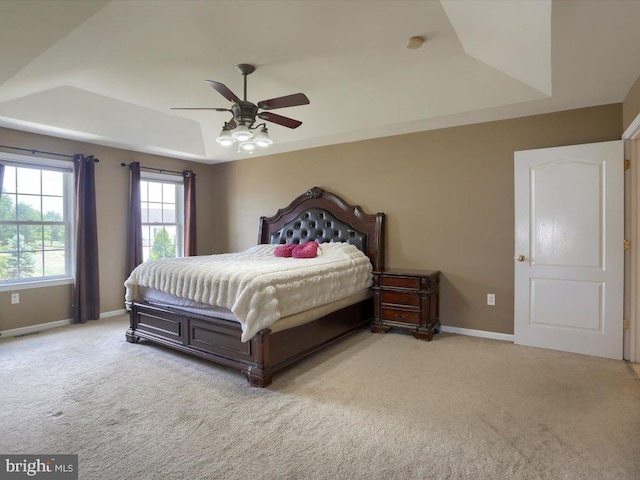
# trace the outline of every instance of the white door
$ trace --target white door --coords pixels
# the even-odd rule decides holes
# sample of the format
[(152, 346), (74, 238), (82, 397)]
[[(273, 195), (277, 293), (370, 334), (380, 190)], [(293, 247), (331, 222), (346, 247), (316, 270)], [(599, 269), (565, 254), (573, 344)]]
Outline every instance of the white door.
[(622, 359), (623, 337), (623, 262), (624, 190), (623, 141), (601, 143), (515, 152), (515, 309), (514, 340), (518, 344), (617, 359)]

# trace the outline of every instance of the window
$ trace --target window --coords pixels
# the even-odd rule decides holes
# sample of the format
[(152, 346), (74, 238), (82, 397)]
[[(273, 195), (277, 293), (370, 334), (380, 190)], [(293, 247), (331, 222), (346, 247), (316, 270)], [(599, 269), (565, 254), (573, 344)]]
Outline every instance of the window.
[(143, 261), (183, 256), (183, 192), (182, 177), (178, 177), (159, 174), (143, 174), (141, 180), (141, 208)]
[(9, 283), (14, 284), (38, 281), (71, 278), (72, 262), (72, 220), (71, 207), (73, 171), (72, 163), (45, 159), (37, 159), (29, 157), (25, 160), (19, 160), (23, 156), (2, 154), (0, 161), (4, 166), (4, 174), (0, 199), (0, 285)]

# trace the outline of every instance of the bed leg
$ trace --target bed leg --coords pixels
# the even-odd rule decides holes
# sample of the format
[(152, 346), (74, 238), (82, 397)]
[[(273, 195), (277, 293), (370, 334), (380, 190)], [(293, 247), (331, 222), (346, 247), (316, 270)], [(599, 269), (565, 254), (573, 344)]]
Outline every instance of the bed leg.
[(247, 371), (243, 371), (243, 373), (247, 379), (250, 385), (254, 387), (263, 388), (269, 386), (272, 382), (272, 375), (267, 373), (263, 370), (259, 368), (253, 367), (249, 367)]
[(132, 329), (128, 329), (125, 335), (126, 337), (127, 342), (132, 343), (138, 343), (138, 342), (140, 339), (141, 338), (136, 335), (135, 335), (133, 330)]

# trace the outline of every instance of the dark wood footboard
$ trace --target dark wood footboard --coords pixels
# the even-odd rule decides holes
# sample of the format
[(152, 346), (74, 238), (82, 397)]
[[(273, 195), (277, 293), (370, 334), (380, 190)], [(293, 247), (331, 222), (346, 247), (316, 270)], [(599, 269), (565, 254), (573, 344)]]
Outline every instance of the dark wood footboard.
[(271, 383), (274, 373), (296, 361), (353, 332), (361, 326), (367, 325), (373, 317), (373, 300), (370, 298), (364, 301), (351, 305), (308, 323), (292, 328), (275, 332), (268, 329), (258, 332), (249, 342), (240, 342), (241, 328), (237, 322), (194, 314), (167, 307), (161, 307), (144, 303), (130, 303), (130, 327), (126, 333), (127, 342), (136, 343), (141, 338), (221, 364), (238, 369), (246, 376), (252, 386), (265, 387)]

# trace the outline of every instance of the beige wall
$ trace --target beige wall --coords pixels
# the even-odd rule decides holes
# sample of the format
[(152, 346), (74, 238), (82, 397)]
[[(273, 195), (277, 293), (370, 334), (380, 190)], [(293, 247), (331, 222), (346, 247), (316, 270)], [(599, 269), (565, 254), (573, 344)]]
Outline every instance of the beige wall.
[[(189, 168), (196, 172), (197, 186), (197, 197), (198, 251), (202, 254), (213, 253), (214, 246), (210, 207), (212, 203), (212, 177), (214, 173), (209, 165), (178, 160), (56, 138), (7, 129), (0, 129), (0, 144), (67, 154), (81, 153), (96, 156), (100, 161), (96, 166), (96, 176), (101, 312), (110, 312), (123, 309), (124, 288), (123, 283), (126, 277), (126, 229), (129, 183), (129, 170), (120, 166), (120, 162), (140, 161), (142, 166), (161, 168), (180, 171)], [(0, 292), (0, 331), (71, 318), (72, 287), (66, 286), (20, 290), (20, 303), (14, 306), (10, 302), (10, 292)], [(23, 152), (5, 150), (9, 153), (19, 154)]]
[(623, 107), (623, 131), (627, 129), (632, 122), (640, 113), (640, 76), (631, 88), (624, 100)]
[[(441, 318), (444, 325), (511, 334), (513, 330), (513, 277), (514, 235), (513, 152), (519, 150), (614, 140), (622, 136), (622, 103), (551, 114), (437, 130), (306, 150), (221, 164), (212, 166), (215, 189), (215, 251), (239, 251), (255, 244), (259, 216), (270, 215), (312, 186), (319, 186), (336, 193), (352, 204), (360, 204), (368, 213), (386, 212), (387, 266), (397, 268), (438, 269), (442, 271), (441, 302)], [(496, 293), (496, 307), (486, 306), (486, 293)]]
[[(445, 325), (504, 333), (513, 332), (513, 152), (518, 150), (619, 139), (622, 131), (622, 104), (431, 131), (319, 148), (210, 166), (0, 128), (0, 144), (71, 154), (76, 153), (93, 154), (101, 160), (96, 169), (100, 256), (101, 312), (107, 312), (123, 309), (128, 189), (128, 170), (119, 166), (121, 162), (140, 161), (143, 165), (178, 170), (192, 168), (197, 172), (199, 253), (204, 254), (240, 250), (256, 244), (259, 215), (271, 215), (305, 190), (316, 185), (339, 194), (352, 204), (359, 204), (368, 212), (385, 212), (387, 216), (387, 266), (402, 268), (433, 268), (442, 270), (442, 320)], [(0, 292), (0, 330), (4, 330), (71, 318), (71, 288), (62, 286), (20, 291), (21, 304), (10, 305), (10, 292)], [(496, 307), (486, 307), (486, 293), (496, 293)]]

